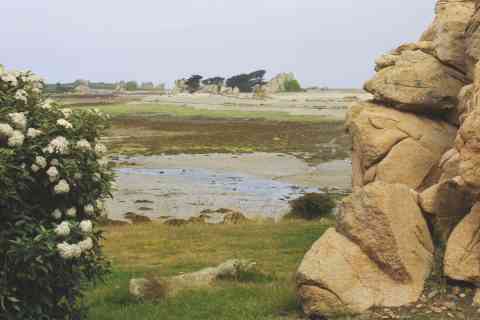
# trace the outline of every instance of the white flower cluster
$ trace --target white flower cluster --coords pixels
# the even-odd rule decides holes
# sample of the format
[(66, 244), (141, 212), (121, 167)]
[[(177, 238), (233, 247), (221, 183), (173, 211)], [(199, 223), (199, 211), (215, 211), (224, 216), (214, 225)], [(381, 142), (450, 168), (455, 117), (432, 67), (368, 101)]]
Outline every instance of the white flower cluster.
[(71, 109), (67, 108), (64, 108), (60, 110), (64, 116), (65, 118), (69, 118), (70, 116), (73, 112)]
[(66, 211), (66, 215), (69, 217), (73, 218), (76, 217), (77, 211), (78, 210), (74, 207), (71, 208), (70, 208)]
[(64, 242), (57, 245), (57, 250), (58, 250), (61, 257), (65, 259), (71, 259), (80, 257), (82, 253), (82, 251), (81, 247), (77, 244), (69, 244), (68, 242)]
[(59, 181), (57, 185), (55, 185), (54, 190), (55, 194), (65, 194), (69, 192), (70, 192), (70, 187), (66, 180), (63, 179)]
[(82, 139), (78, 141), (76, 145), (77, 148), (84, 151), (87, 151), (91, 150), (91, 145), (86, 139)]
[(50, 99), (46, 99), (40, 106), (41, 110), (42, 109), (48, 110), (52, 108), (52, 103), (54, 102)]
[(42, 131), (34, 128), (29, 128), (27, 131), (27, 137), (30, 138), (35, 138), (39, 136), (43, 133)]
[(55, 232), (58, 236), (62, 236), (64, 237), (69, 235), (71, 231), (70, 227), (70, 223), (66, 221), (64, 221), (55, 228)]
[(40, 156), (37, 156), (35, 159), (35, 164), (39, 166), (40, 168), (45, 169), (47, 166), (47, 161), (44, 157)]
[(100, 167), (104, 167), (108, 166), (109, 162), (109, 159), (107, 157), (103, 157), (99, 159), (98, 158), (97, 163), (98, 163)]
[(9, 136), (8, 142), (8, 146), (13, 147), (22, 146), (24, 142), (25, 138), (25, 137), (21, 131), (16, 130), (15, 129), (10, 137)]
[[(59, 253), (62, 258), (67, 259), (77, 258), (81, 256), (85, 252), (89, 251), (93, 249), (94, 245), (93, 241), (91, 237), (87, 236), (81, 241), (76, 244), (70, 244), (65, 241), (57, 245), (57, 249)], [(68, 221), (64, 221), (56, 227), (55, 232), (59, 237), (64, 237), (68, 236), (71, 232), (71, 225)], [(93, 231), (93, 223), (89, 220), (82, 220), (78, 226), (83, 233), (88, 234)], [(61, 212), (58, 209), (54, 212)]]
[(18, 84), (17, 76), (14, 73), (10, 72), (11, 73), (5, 73), (1, 75), (0, 79), (3, 81), (8, 83), (13, 86), (17, 86)]
[(93, 205), (89, 204), (89, 205), (84, 206), (84, 210), (85, 214), (89, 215), (93, 215), (95, 213), (95, 209)]
[(73, 125), (71, 123), (64, 119), (61, 119), (57, 120), (57, 125), (61, 126), (67, 129), (69, 129), (73, 128)]
[(51, 143), (44, 149), (44, 151), (51, 154), (56, 153), (62, 154), (66, 154), (68, 150), (69, 144), (68, 140), (65, 137), (59, 136), (49, 142)]
[(12, 127), (8, 124), (0, 124), (0, 136), (3, 137), (8, 138), (12, 136), (14, 131)]
[(91, 233), (93, 229), (93, 225), (91, 221), (89, 220), (83, 220), (79, 225), (80, 229), (85, 233)]
[(103, 144), (99, 143), (95, 145), (95, 149), (94, 149), (97, 155), (102, 155), (106, 154), (108, 150), (107, 151), (107, 147)]
[(88, 251), (92, 249), (93, 247), (93, 240), (89, 237), (86, 238), (86, 239), (80, 242), (79, 242), (78, 246), (79, 245), (82, 251)]
[(52, 216), (55, 220), (59, 220), (62, 216), (62, 212), (58, 209), (57, 209), (52, 212)]
[(18, 89), (15, 94), (15, 98), (16, 100), (24, 102), (26, 104), (28, 100), (28, 95), (26, 91), (22, 89)]
[(49, 177), (49, 181), (52, 183), (58, 180), (59, 176), (59, 174), (58, 170), (55, 166), (51, 166), (46, 172)]
[(27, 123), (27, 119), (25, 115), (25, 113), (9, 113), (8, 116), (12, 122), (15, 128), (22, 130), (25, 130)]

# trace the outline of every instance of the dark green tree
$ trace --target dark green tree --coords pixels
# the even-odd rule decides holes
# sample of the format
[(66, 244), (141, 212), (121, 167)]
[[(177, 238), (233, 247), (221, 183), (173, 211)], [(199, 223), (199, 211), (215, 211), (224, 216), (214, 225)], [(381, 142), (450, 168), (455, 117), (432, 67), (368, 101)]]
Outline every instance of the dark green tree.
[(138, 83), (135, 81), (128, 81), (126, 84), (126, 90), (129, 91), (133, 91), (138, 90)]
[(200, 84), (203, 77), (200, 75), (193, 75), (188, 79), (187, 79), (185, 83), (187, 86), (189, 92), (192, 93), (196, 92), (200, 88)]
[(258, 85), (262, 85), (265, 84), (264, 77), (266, 73), (266, 70), (258, 70), (247, 74), (243, 74), (237, 75), (227, 79), (226, 84), (229, 87), (233, 88), (238, 87), (241, 92), (252, 92), (254, 87)]
[(214, 77), (206, 79), (202, 81), (202, 84), (207, 86), (208, 85), (214, 85), (223, 86), (224, 82), (225, 82), (225, 78), (217, 76), (218, 77)]

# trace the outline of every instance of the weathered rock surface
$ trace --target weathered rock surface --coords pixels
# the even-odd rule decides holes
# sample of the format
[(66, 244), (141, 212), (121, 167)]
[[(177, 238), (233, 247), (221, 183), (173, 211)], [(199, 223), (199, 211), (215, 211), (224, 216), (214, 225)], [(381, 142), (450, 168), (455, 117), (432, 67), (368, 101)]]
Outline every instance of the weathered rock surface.
[(461, 176), (470, 187), (477, 190), (480, 189), (480, 121), (480, 110), (474, 110), (466, 119), (463, 125), (459, 131), (459, 135), (456, 141), (456, 145), (460, 152), (460, 163), (459, 167)]
[(470, 114), (473, 109), (473, 100), (472, 102), (474, 86), (475, 85), (471, 84), (462, 88), (460, 92), (458, 97), (459, 103), (456, 109), (455, 115), (455, 119), (454, 123), (457, 125), (461, 125), (469, 114)]
[(464, 74), (454, 69), (443, 64), (434, 57), (420, 50), (412, 51), (408, 50), (402, 52), (395, 60), (391, 66), (382, 69), (370, 80), (364, 86), (365, 90), (373, 94), (376, 99), (390, 103), (398, 109), (415, 112), (422, 112), (443, 113), (456, 107), (458, 94), (467, 81)]
[(470, 92), (465, 94), (463, 105), (461, 109), (463, 112), (461, 118), (462, 124), (455, 142), (455, 146), (460, 155), (459, 172), (461, 176), (474, 193), (478, 193), (480, 189), (480, 114), (480, 65), (477, 65), (475, 69), (475, 80), (473, 84), (470, 88), (465, 89), (465, 91)]
[(433, 263), (433, 245), (427, 225), (417, 204), (416, 195), (405, 185), (376, 182), (363, 188), (356, 188), (353, 195), (346, 199), (341, 206), (338, 218), (337, 231), (330, 229), (313, 246), (305, 257), (297, 272), (296, 278), (299, 296), (305, 312), (309, 315), (330, 315), (346, 313), (360, 313), (374, 306), (384, 307), (399, 306), (414, 302), (418, 299), (424, 287), (424, 282), (431, 270)]
[[(298, 295), (305, 311), (310, 316), (324, 315), (333, 316), (364, 311), (374, 306), (382, 307), (406, 305), (417, 300), (432, 269), (435, 257), (444, 257), (444, 274), (453, 279), (470, 282), (480, 287), (480, 146), (480, 28), (480, 0), (437, 0), (435, 20), (416, 43), (406, 43), (376, 60), (376, 76), (365, 84), (365, 89), (374, 95), (375, 101), (357, 103), (352, 106), (347, 117), (347, 129), (353, 140), (352, 164), (354, 193), (342, 202), (337, 219), (337, 228), (329, 230), (308, 252), (297, 273)], [(434, 248), (432, 237), (439, 246)]]
[(375, 71), (379, 71), (387, 67), (393, 66), (401, 60), (401, 54), (406, 51), (415, 51), (419, 50), (423, 52), (428, 54), (432, 54), (434, 50), (433, 43), (432, 41), (422, 41), (424, 40), (414, 43), (408, 43), (400, 45), (399, 47), (393, 50), (388, 53), (383, 55), (376, 59), (375, 64)]
[[(466, 28), (465, 34), (466, 52), (466, 63), (469, 75), (473, 77), (474, 68), (477, 63), (480, 59), (480, 12), (477, 7), (476, 12), (470, 20)], [(477, 4), (478, 7), (478, 1)]]
[(183, 93), (188, 92), (188, 87), (186, 84), (186, 80), (184, 79), (180, 79), (175, 81), (175, 85), (171, 93), (175, 95), (175, 94), (179, 94)]
[(417, 203), (416, 197), (407, 186), (399, 184), (389, 184), (382, 182), (375, 182), (364, 187), (355, 189), (352, 195), (342, 202), (337, 220), (337, 230), (356, 244), (394, 280), (405, 283), (410, 282), (422, 283), (429, 274), (433, 263), (433, 245), (427, 224)]
[(331, 228), (312, 247), (307, 253), (296, 274), (297, 292), (305, 313), (310, 316), (321, 315), (328, 316), (349, 313), (361, 313), (374, 306), (393, 307), (416, 302), (423, 289), (423, 282), (402, 283), (394, 280), (389, 276), (356, 245), (348, 239)]
[(284, 92), (286, 91), (286, 86), (287, 82), (294, 80), (295, 80), (295, 77), (293, 73), (281, 73), (276, 76), (269, 81), (268, 83), (263, 86), (263, 90), (264, 90), (266, 94), (271, 94), (275, 93)]
[(436, 238), (444, 243), (446, 243), (453, 229), (470, 211), (474, 203), (474, 199), (458, 179), (450, 179), (435, 185), (426, 190), (419, 195), (419, 203), (424, 212), (428, 213), (434, 227), (434, 231)]
[(473, 299), (473, 305), (477, 307), (480, 307), (480, 289), (477, 289), (475, 295)]
[(475, 1), (471, 0), (463, 1), (442, 0), (437, 2), (436, 11), (436, 17), (433, 23), (433, 41), (435, 56), (444, 63), (453, 66), (459, 70), (466, 71), (466, 52), (465, 31), (470, 20), (475, 10)]
[(471, 282), (480, 285), (480, 204), (476, 204), (471, 211), (454, 230), (449, 238), (444, 260), (444, 270), (446, 275), (452, 279)]
[[(434, 121), (429, 118), (409, 113), (402, 112), (377, 104), (366, 102), (361, 102), (352, 106), (349, 112), (346, 123), (348, 130), (353, 138), (353, 154), (352, 159), (354, 171), (353, 186), (362, 186), (374, 180), (405, 184), (413, 189), (419, 188), (431, 170), (439, 161), (444, 153), (453, 146), (456, 131), (454, 127), (442, 121)], [(374, 174), (370, 169), (374, 168)]]

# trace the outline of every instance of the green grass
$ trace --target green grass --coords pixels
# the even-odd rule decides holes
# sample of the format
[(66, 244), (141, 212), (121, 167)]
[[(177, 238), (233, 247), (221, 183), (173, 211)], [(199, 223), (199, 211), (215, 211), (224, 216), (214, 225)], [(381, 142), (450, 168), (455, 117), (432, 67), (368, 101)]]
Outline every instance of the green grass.
[[(203, 319), (221, 320), (226, 319), (238, 320), (259, 319), (298, 319), (300, 310), (295, 297), (293, 275), (303, 256), (310, 247), (333, 222), (309, 222), (294, 220), (276, 224), (263, 222), (235, 226), (219, 225), (190, 225), (183, 227), (168, 227), (157, 223), (133, 226), (107, 228), (105, 247), (106, 253), (113, 261), (115, 270), (105, 283), (87, 292), (87, 301), (91, 309), (89, 318), (97, 320), (164, 319), (180, 320)], [(210, 289), (202, 289), (183, 292), (179, 296), (156, 302), (142, 302), (130, 297), (128, 293), (128, 282), (133, 277), (142, 277), (146, 275), (169, 276), (185, 272), (197, 271), (202, 268), (216, 265), (233, 258), (249, 259), (257, 262), (261, 276), (249, 274), (239, 281), (222, 281)]]
[[(227, 119), (263, 119), (275, 121), (315, 122), (332, 122), (333, 120), (327, 117), (304, 115), (292, 115), (287, 112), (250, 111), (222, 110), (216, 110), (198, 109), (191, 107), (185, 106), (158, 104), (147, 104), (143, 103), (132, 104), (118, 104), (108, 105), (88, 106), (95, 107), (104, 112), (109, 114), (113, 117), (131, 116), (134, 115), (165, 116), (183, 118)], [(83, 107), (74, 107), (78, 109)]]

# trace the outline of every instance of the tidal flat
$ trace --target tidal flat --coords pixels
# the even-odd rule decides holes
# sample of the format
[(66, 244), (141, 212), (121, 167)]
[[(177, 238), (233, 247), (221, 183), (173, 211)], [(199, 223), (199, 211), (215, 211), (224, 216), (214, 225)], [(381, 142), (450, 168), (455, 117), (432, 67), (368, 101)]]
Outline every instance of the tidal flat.
[(226, 97), (209, 95), (147, 96), (139, 100), (125, 104), (110, 104), (97, 106), (103, 111), (113, 115), (113, 125), (104, 139), (114, 155), (119, 189), (107, 205), (109, 217), (121, 220), (125, 213), (132, 212), (154, 218), (187, 218), (198, 215), (205, 210), (216, 210), (222, 208), (237, 210), (252, 218), (261, 217), (277, 220), (289, 211), (289, 201), (309, 192), (329, 192), (337, 194), (346, 194), (350, 191), (351, 173), (350, 153), (351, 143), (344, 127), (344, 118), (350, 102), (369, 97), (360, 91), (311, 92), (310, 93), (280, 94), (270, 99), (262, 100), (243, 97)]

